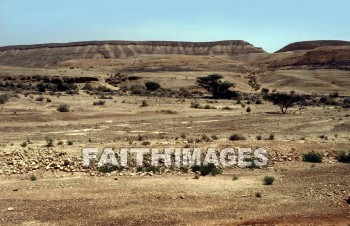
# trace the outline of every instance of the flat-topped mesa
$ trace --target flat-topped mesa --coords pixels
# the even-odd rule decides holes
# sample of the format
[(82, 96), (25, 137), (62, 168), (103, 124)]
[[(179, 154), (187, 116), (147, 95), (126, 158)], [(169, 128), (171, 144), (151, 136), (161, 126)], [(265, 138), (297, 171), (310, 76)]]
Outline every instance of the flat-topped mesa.
[(0, 65), (31, 67), (44, 67), (51, 66), (64, 61), (78, 59), (109, 59), (124, 58), (138, 55), (163, 54), (206, 55), (234, 55), (256, 53), (262, 53), (266, 52), (262, 48), (258, 48), (245, 41), (237, 40), (235, 41), (201, 42), (182, 42), (160, 41), (92, 41), (82, 42), (62, 43), (10, 46), (0, 47)]

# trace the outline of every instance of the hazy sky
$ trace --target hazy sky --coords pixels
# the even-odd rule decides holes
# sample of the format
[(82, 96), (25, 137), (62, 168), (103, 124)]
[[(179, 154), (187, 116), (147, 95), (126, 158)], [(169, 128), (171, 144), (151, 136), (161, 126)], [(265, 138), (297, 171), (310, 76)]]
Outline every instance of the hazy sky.
[(0, 0), (0, 46), (10, 45), (97, 40), (152, 40), (197, 41), (240, 40), (247, 41), (270, 52), (275, 51), (294, 41), (331, 39), (344, 40), (350, 40), (350, 0), (215, 0), (103, 0)]

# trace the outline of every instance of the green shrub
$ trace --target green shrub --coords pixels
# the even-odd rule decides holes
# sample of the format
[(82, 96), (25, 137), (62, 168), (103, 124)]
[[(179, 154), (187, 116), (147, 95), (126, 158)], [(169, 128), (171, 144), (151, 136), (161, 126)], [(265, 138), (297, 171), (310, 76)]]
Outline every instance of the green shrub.
[(305, 162), (320, 163), (322, 162), (322, 157), (319, 153), (315, 153), (313, 150), (312, 152), (310, 152), (303, 154), (303, 156), (302, 160)]
[(10, 97), (8, 94), (1, 94), (0, 97), (0, 104), (4, 104), (9, 101)]
[(274, 181), (274, 177), (270, 176), (265, 176), (263, 180), (263, 184), (266, 185), (272, 185)]
[(145, 86), (147, 90), (154, 91), (160, 88), (161, 87), (159, 83), (151, 81), (149, 81), (145, 83)]
[(38, 178), (34, 175), (31, 175), (30, 180), (32, 181), (36, 181), (37, 179)]
[(141, 95), (145, 93), (145, 90), (143, 86), (139, 85), (132, 85), (130, 88), (132, 94)]
[(57, 109), (57, 111), (62, 112), (69, 112), (70, 110), (70, 109), (69, 105), (65, 104), (63, 104), (59, 105), (59, 107)]
[(142, 145), (147, 146), (151, 144), (150, 141), (144, 141), (143, 140)]
[(342, 151), (337, 155), (336, 159), (340, 162), (345, 163), (350, 163), (350, 151)]
[(104, 173), (110, 173), (119, 169), (118, 168), (117, 166), (114, 166), (110, 164), (106, 164), (104, 165), (99, 167), (98, 170), (99, 172)]
[(75, 143), (71, 140), (68, 140), (67, 143), (69, 145), (73, 145)]
[(193, 165), (191, 168), (192, 171), (195, 172), (199, 171), (201, 175), (204, 176), (211, 174), (213, 176), (217, 175), (222, 173), (222, 170), (216, 167), (215, 164), (211, 163), (208, 163), (210, 164), (200, 166), (196, 165)]
[(229, 140), (232, 141), (242, 140), (246, 140), (246, 139), (243, 135), (235, 133), (235, 134), (230, 135)]

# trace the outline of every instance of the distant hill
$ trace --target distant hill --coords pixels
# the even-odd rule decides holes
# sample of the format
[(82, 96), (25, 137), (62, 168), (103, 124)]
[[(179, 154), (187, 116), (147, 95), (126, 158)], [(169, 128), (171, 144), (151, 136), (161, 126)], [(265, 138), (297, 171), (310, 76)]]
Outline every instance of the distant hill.
[(320, 40), (318, 41), (308, 41), (298, 42), (292, 43), (284, 47), (276, 52), (277, 53), (290, 51), (307, 50), (312, 50), (320, 47), (333, 46), (343, 46), (350, 45), (350, 42), (346, 41), (330, 40)]
[(94, 41), (84, 42), (62, 43), (58, 43), (31, 45), (8, 46), (0, 47), (0, 65), (27, 67), (49, 67), (68, 60), (95, 59), (108, 59), (125, 58), (140, 55), (165, 55), (172, 54), (195, 55), (227, 55), (232, 56), (241, 54), (260, 53), (266, 53), (263, 49), (256, 47), (245, 41), (237, 40), (235, 41), (201, 42), (180, 42), (158, 41), (109, 41)]

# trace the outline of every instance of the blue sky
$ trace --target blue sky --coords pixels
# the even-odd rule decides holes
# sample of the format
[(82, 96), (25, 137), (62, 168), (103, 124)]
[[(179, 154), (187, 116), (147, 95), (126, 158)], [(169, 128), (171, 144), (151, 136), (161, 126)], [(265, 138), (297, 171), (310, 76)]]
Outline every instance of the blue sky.
[(96, 40), (155, 40), (190, 41), (245, 40), (256, 46), (261, 47), (270, 52), (275, 51), (294, 41), (333, 39), (340, 40), (350, 40), (350, 1), (346, 0), (246, 0), (178, 0), (174, 1), (158, 0), (58, 0), (0, 0), (0, 46), (11, 45)]

